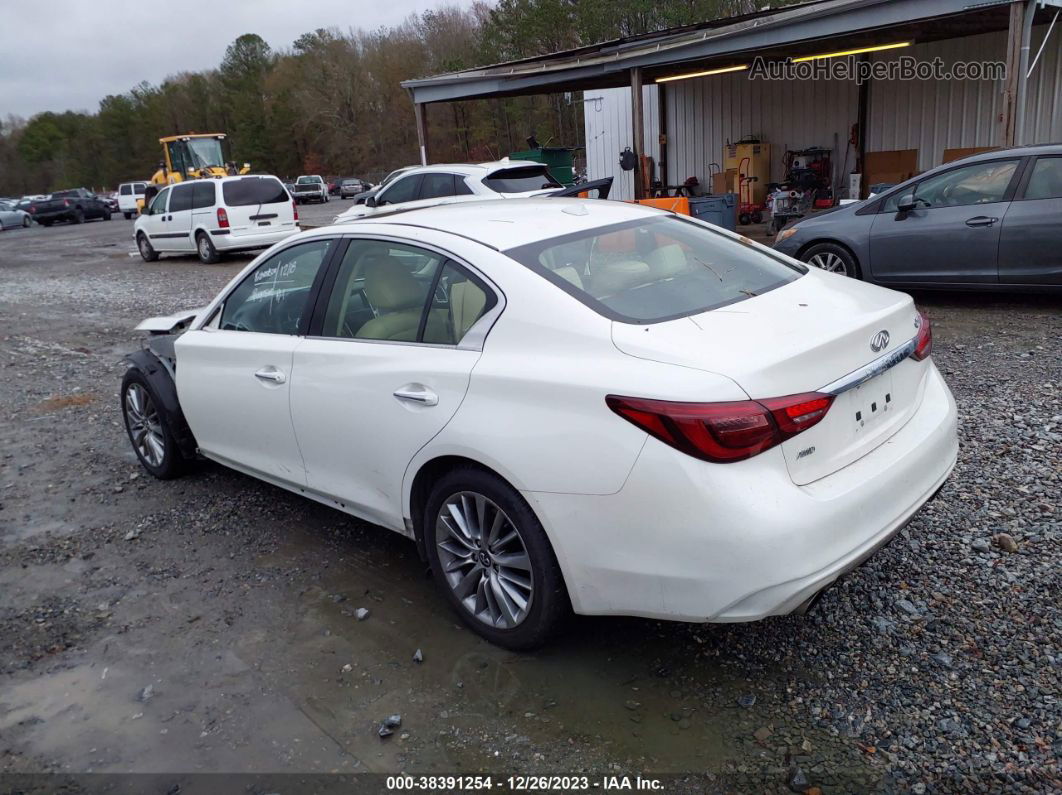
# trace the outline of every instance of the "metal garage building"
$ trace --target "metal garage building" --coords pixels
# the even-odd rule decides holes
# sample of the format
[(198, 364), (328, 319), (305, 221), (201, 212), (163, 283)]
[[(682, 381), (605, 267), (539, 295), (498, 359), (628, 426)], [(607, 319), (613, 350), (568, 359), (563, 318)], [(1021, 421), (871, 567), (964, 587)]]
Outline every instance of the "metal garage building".
[[(652, 158), (652, 178), (673, 186), (694, 175), (707, 186), (712, 163), (721, 163), (724, 144), (752, 136), (772, 144), (771, 179), (782, 179), (782, 152), (816, 146), (833, 149), (834, 184), (843, 192), (848, 172), (862, 172), (870, 154), (896, 150), (918, 150), (913, 165), (918, 172), (942, 163), (946, 150), (1062, 140), (1062, 24), (1055, 25), (1062, 0), (820, 0), (786, 8), (599, 44), (556, 54), (405, 82), (414, 100), (422, 146), (425, 139), (423, 104), (472, 98), (584, 90), (588, 177), (618, 176), (614, 197), (643, 196), (648, 181), (619, 171), (619, 152), (626, 147)], [(777, 64), (789, 60), (888, 63), (902, 55), (927, 64), (938, 58), (946, 69), (965, 62), (1001, 62), (1007, 74), (993, 79), (825, 79), (751, 80), (755, 63)]]

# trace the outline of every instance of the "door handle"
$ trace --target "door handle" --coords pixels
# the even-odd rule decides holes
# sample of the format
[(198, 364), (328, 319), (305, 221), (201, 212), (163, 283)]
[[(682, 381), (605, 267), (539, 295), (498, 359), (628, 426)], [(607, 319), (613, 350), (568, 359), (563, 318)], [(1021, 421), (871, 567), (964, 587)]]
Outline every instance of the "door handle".
[(428, 388), (418, 384), (409, 384), (395, 391), (393, 394), (399, 400), (418, 403), (425, 406), (435, 406), (439, 403), (438, 395)]
[(974, 227), (985, 227), (994, 225), (999, 219), (995, 217), (979, 216), (968, 219), (965, 223), (967, 226)]
[(255, 377), (263, 381), (268, 381), (279, 385), (285, 383), (286, 377), (283, 372), (274, 367), (270, 366), (259, 370), (254, 373)]

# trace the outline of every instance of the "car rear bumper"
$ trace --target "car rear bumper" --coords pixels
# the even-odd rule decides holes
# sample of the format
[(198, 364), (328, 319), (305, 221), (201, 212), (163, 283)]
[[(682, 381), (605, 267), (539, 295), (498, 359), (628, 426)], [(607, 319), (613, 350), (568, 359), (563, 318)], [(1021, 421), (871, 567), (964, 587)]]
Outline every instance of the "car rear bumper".
[(613, 495), (593, 496), (530, 492), (525, 495), (544, 525), (558, 555), (575, 611), (586, 614), (621, 614), (690, 621), (740, 622), (793, 612), (887, 543), (938, 490), (953, 469), (957, 455), (957, 415), (954, 400), (936, 368), (930, 366), (922, 404), (903, 428), (868, 454), (832, 474), (801, 487), (792, 483), (778, 447), (739, 464), (711, 465), (680, 453), (649, 437), (623, 488)]
[(218, 251), (226, 251), (249, 250), (266, 248), (299, 232), (297, 225), (290, 227), (284, 227), (270, 232), (246, 234), (236, 236), (231, 234), (218, 234), (226, 230), (211, 230), (211, 240)]

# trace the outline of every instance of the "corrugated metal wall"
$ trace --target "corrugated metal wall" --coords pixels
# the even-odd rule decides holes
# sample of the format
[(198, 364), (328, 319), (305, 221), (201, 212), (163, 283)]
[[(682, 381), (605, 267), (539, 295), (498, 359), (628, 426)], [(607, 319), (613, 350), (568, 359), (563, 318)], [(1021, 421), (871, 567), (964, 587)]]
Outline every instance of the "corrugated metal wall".
[[(1002, 81), (953, 80), (949, 81), (895, 81), (876, 81), (871, 85), (868, 147), (870, 151), (919, 149), (919, 170), (925, 170), (940, 164), (945, 149), (998, 146), (1001, 138)], [(1055, 30), (1027, 86), (1026, 117), (1026, 143), (1042, 143), (1062, 139), (1062, 101), (1058, 96), (1062, 88), (1062, 31)], [(948, 67), (959, 61), (1004, 61), (1006, 56), (1006, 33), (999, 32), (912, 46), (903, 52), (928, 62), (939, 56)], [(1034, 28), (1032, 55), (1038, 49), (1046, 31), (1046, 26)], [(890, 54), (878, 53), (877, 58), (886, 59)]]
[[(835, 184), (845, 185), (842, 175), (854, 168), (855, 153), (846, 143), (857, 119), (858, 89), (854, 81), (823, 80), (786, 83), (749, 80), (746, 74), (736, 73), (672, 82), (667, 85), (668, 184), (678, 184), (693, 175), (707, 185), (710, 163), (721, 163), (724, 143), (752, 135), (773, 144), (772, 179), (781, 179), (783, 151), (817, 146), (834, 148)], [(920, 171), (941, 164), (944, 149), (998, 145), (1002, 86), (994, 81), (878, 81), (871, 85), (868, 127), (868, 151), (918, 148)], [(585, 106), (588, 176), (593, 179), (611, 175), (618, 176), (614, 196), (630, 199), (633, 192), (633, 177), (618, 170), (618, 153), (630, 143), (630, 89), (611, 89), (587, 93)], [(1062, 29), (1055, 29), (1028, 84), (1026, 108), (1026, 142), (1031, 143), (1062, 141)], [(1000, 32), (913, 46), (903, 52), (929, 61), (939, 56), (947, 63), (1005, 59), (1006, 33)], [(645, 87), (646, 149), (659, 158), (656, 85)], [(1036, 53), (1046, 32), (1046, 25), (1033, 29), (1032, 56)], [(889, 58), (890, 53), (879, 53), (874, 57)]]
[[(633, 172), (623, 172), (619, 167), (620, 152), (627, 147), (633, 147), (631, 93), (629, 87), (585, 92), (584, 100), (587, 170), (588, 179), (593, 180), (611, 176), (616, 177), (609, 197), (616, 199), (633, 199)], [(643, 86), (644, 144), (645, 152), (654, 158), (654, 163), (659, 161), (659, 105), (656, 84)]]
[[(667, 85), (668, 183), (677, 185), (690, 176), (697, 176), (703, 186), (708, 184), (709, 163), (722, 163), (724, 145), (750, 135), (772, 144), (772, 180), (783, 178), (782, 159), (785, 151), (817, 146), (834, 149), (834, 172), (841, 174), (851, 127), (857, 120), (858, 90), (854, 81), (797, 81), (791, 82), (752, 80), (742, 72), (671, 82)], [(852, 167), (855, 152), (849, 152), (848, 169)]]

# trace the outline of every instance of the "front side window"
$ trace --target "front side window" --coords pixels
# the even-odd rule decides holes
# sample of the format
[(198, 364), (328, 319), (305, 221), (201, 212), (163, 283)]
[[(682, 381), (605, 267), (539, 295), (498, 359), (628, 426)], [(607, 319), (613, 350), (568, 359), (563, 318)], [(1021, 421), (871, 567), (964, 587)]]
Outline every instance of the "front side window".
[(132, 186), (128, 184), (124, 184), (120, 186), (120, 195), (132, 195)]
[(700, 313), (750, 298), (788, 284), (807, 272), (804, 268), (783, 262), (747, 244), (736, 241), (697, 223), (668, 216), (615, 224), (533, 243), (506, 251), (506, 255), (535, 271), (591, 308), (610, 319), (632, 323), (652, 323)]
[(495, 192), (506, 194), (562, 187), (550, 174), (546, 166), (542, 165), (505, 169), (494, 172), (483, 180), (484, 184)]
[[(950, 170), (923, 180), (914, 188), (914, 196), (922, 207), (929, 208), (964, 206), (998, 202), (1002, 201), (1008, 187), (1017, 169), (1018, 160), (1003, 160), (975, 164)], [(884, 207), (884, 212), (896, 212), (899, 201), (908, 191), (902, 191), (889, 198)]]
[(378, 204), (382, 205), (404, 203), (412, 200), (416, 198), (421, 175), (415, 174), (398, 180), (390, 187), (382, 193), (379, 199)]
[(146, 188), (146, 183), (136, 183), (134, 186), (134, 193), (137, 195), (144, 195)]
[(173, 188), (169, 208), (170, 212), (177, 212), (191, 209), (192, 205), (192, 199), (195, 186), (192, 184), (185, 184)]
[(1030, 200), (1043, 199), (1062, 198), (1062, 157), (1039, 157), (1035, 164), (1023, 197)]
[(307, 309), (308, 297), (317, 274), (333, 244), (334, 240), (315, 240), (290, 247), (278, 252), (263, 262), (237, 286), (224, 302), (219, 328), (227, 330), (293, 335), (298, 333), (301, 320)]
[(169, 195), (171, 189), (168, 187), (158, 193), (151, 202), (149, 209), (149, 214), (159, 214), (165, 212)]

